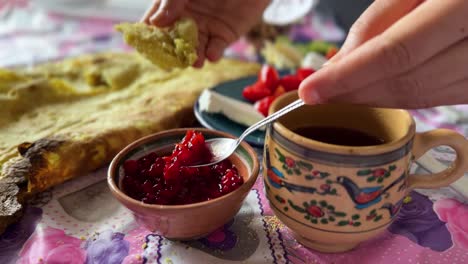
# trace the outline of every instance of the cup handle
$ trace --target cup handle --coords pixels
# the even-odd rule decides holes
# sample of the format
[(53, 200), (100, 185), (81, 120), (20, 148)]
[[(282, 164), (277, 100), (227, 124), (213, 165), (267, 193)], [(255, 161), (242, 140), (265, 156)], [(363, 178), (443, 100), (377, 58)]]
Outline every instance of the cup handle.
[(468, 169), (468, 140), (460, 134), (454, 131), (446, 129), (437, 129), (430, 131), (416, 134), (414, 139), (413, 150), (414, 159), (416, 160), (426, 153), (429, 150), (435, 147), (445, 145), (454, 149), (456, 153), (456, 159), (450, 167), (438, 173), (426, 175), (422, 174), (413, 174), (409, 176), (408, 183), (409, 189), (420, 188), (424, 189), (444, 187), (454, 182), (463, 176)]

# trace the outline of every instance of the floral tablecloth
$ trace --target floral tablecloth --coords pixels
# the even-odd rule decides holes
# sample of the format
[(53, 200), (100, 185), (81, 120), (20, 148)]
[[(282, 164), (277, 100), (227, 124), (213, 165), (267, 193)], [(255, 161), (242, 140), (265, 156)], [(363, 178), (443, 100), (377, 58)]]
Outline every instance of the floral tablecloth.
[[(341, 254), (324, 254), (307, 249), (296, 242), (287, 229), (273, 214), (265, 198), (262, 181), (260, 177), (235, 218), (215, 232), (199, 240), (188, 242), (172, 242), (137, 225), (129, 211), (114, 200), (106, 185), (106, 167), (98, 171), (69, 182), (40, 194), (29, 204), (21, 221), (11, 226), (0, 237), (0, 263), (197, 263), (423, 263), (468, 263), (468, 211), (467, 198), (454, 188), (413, 192), (406, 199), (398, 218), (384, 234), (361, 245), (353, 251)], [(113, 34), (112, 25), (116, 22), (97, 18), (73, 19), (29, 9), (26, 1), (15, 1), (22, 8), (14, 11), (0, 23), (0, 66), (28, 65), (43, 61), (52, 60), (88, 52), (126, 49), (119, 35)], [(440, 127), (452, 128), (468, 136), (468, 106), (456, 106), (413, 111), (419, 131)], [(331, 19), (312, 12), (304, 22), (293, 29), (291, 35), (292, 39), (320, 39), (332, 41), (341, 41), (344, 35), (335, 25)], [(250, 59), (255, 59), (254, 50), (243, 41), (239, 41), (227, 51), (227, 55)], [(431, 156), (445, 164), (453, 159), (453, 153), (444, 147), (431, 152)], [(431, 171), (427, 166), (414, 166), (413, 171)]]

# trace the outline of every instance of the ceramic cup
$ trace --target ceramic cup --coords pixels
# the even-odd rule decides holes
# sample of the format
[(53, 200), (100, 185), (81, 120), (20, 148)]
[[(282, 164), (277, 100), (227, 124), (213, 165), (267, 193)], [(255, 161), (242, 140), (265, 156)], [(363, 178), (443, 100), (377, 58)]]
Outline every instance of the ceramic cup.
[[(423, 133), (415, 133), (415, 121), (407, 111), (395, 109), (380, 109), (346, 105), (305, 106), (288, 114), (267, 128), (264, 158), (264, 178), (267, 197), (277, 217), (292, 231), (299, 242), (308, 247), (323, 252), (342, 252), (352, 249), (362, 242), (378, 235), (387, 228), (398, 213), (408, 192), (415, 188), (435, 188), (446, 186), (460, 178), (468, 168), (468, 141), (461, 135), (449, 130), (439, 129)], [(323, 143), (303, 137), (293, 132), (297, 127), (318, 126), (339, 127), (357, 130), (382, 138), (385, 143), (376, 146), (350, 147)], [(414, 175), (409, 173), (411, 164), (428, 150), (439, 145), (451, 146), (457, 152), (457, 158), (449, 169), (433, 175)], [(297, 98), (297, 94), (289, 93), (277, 99), (270, 109), (270, 113), (285, 106)]]

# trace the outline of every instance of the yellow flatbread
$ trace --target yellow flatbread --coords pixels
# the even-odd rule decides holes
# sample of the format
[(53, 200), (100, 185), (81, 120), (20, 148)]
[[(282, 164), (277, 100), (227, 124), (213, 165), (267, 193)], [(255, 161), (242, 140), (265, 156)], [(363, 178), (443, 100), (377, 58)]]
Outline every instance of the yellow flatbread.
[(0, 233), (21, 214), (23, 204), (31, 194), (37, 193), (70, 179), (84, 175), (107, 164), (118, 151), (136, 139), (152, 133), (173, 128), (191, 125), (194, 120), (192, 108), (197, 97), (204, 89), (225, 81), (256, 73), (260, 69), (257, 64), (225, 59), (216, 64), (208, 64), (201, 70), (190, 68), (168, 72), (159, 69), (146, 60), (135, 54), (111, 53), (84, 56), (39, 66), (31, 70), (0, 70)]
[(197, 58), (198, 34), (198, 29), (196, 23), (191, 19), (185, 18), (177, 21), (171, 28), (159, 28), (141, 23), (123, 23), (116, 26), (116, 30), (123, 33), (125, 42), (129, 45), (133, 47), (146, 58), (159, 67), (163, 69), (168, 70), (175, 68), (184, 68), (193, 65)]

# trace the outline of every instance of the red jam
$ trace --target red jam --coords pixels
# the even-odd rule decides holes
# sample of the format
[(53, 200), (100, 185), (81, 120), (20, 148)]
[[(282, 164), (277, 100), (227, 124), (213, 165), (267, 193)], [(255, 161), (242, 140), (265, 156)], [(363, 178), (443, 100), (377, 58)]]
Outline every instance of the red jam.
[(127, 160), (124, 164), (124, 171), (125, 175), (122, 182), (123, 190), (126, 194), (133, 198), (149, 204), (174, 205), (188, 204), (210, 200), (224, 195), (233, 191), (243, 184), (243, 178), (239, 176), (237, 168), (227, 159), (217, 164), (211, 166), (194, 168), (187, 166), (209, 162), (211, 154), (205, 143), (205, 139), (201, 133), (189, 130), (181, 142), (176, 145), (171, 155), (160, 157), (154, 152), (148, 154), (136, 160)]

